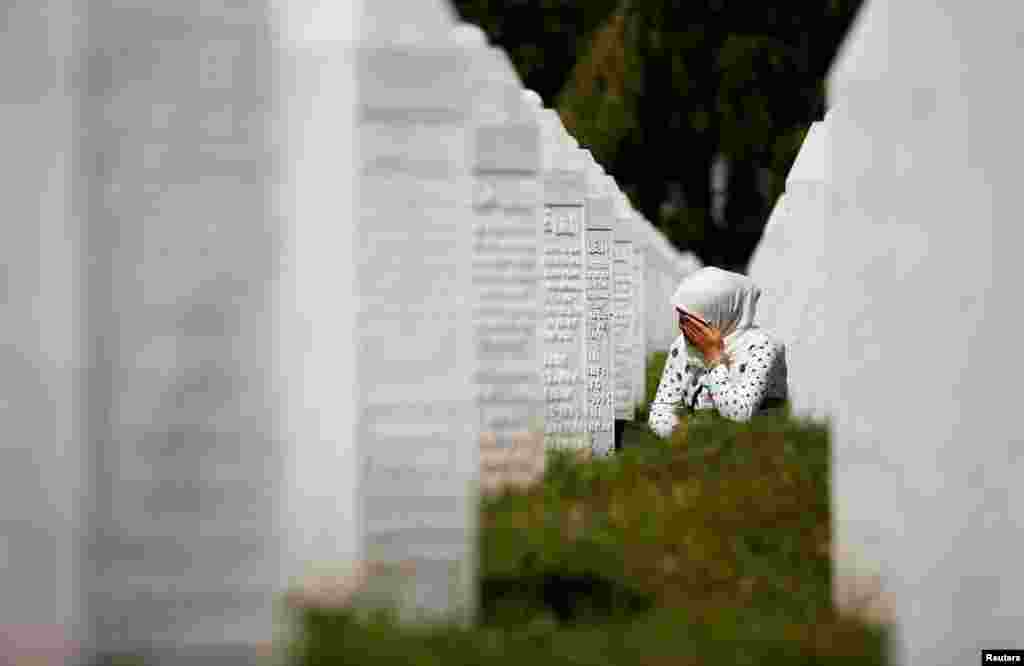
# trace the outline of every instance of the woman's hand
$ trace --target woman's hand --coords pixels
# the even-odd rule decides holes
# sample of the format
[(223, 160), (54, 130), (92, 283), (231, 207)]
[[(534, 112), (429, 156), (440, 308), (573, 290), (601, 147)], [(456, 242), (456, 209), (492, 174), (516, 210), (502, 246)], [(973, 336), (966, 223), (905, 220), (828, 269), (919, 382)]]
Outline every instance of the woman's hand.
[(699, 318), (689, 314), (685, 314), (682, 318), (682, 328), (687, 340), (701, 352), (708, 364), (712, 365), (720, 361), (724, 352), (724, 343), (722, 334), (717, 328)]

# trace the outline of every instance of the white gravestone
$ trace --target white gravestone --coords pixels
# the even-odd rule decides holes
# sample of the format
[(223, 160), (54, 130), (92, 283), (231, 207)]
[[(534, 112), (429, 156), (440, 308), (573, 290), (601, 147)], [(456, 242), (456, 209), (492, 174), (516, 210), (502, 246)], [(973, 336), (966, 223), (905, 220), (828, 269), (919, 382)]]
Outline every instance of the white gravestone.
[(701, 263), (697, 257), (690, 252), (681, 253), (656, 229), (650, 226), (647, 234), (648, 244), (646, 252), (646, 273), (645, 277), (646, 337), (648, 348), (654, 351), (667, 352), (671, 344), (679, 337), (678, 318), (670, 303), (671, 297), (681, 281), (685, 276), (701, 267)]
[(644, 226), (649, 224), (634, 210), (633, 220), (634, 226), (634, 292), (633, 296), (634, 306), (634, 337), (633, 390), (634, 402), (646, 409), (646, 372), (648, 355), (655, 350), (648, 349), (646, 334), (647, 318), (645, 308), (647, 301), (647, 283), (646, 276), (647, 248)]
[(825, 418), (830, 408), (826, 392), (816, 388), (827, 385), (827, 380), (814, 378), (815, 374), (826, 372), (828, 364), (822, 354), (825, 347), (825, 327), (826, 287), (831, 266), (825, 261), (824, 252), (826, 223), (832, 198), (828, 180), (826, 159), (829, 140), (828, 123), (824, 121), (813, 124), (787, 178), (785, 210), (782, 218), (790, 228), (786, 231), (799, 240), (801, 253), (791, 253), (785, 260), (792, 262), (790, 271), (796, 277), (782, 295), (782, 311), (793, 324), (778, 334), (786, 346), (787, 366), (792, 372), (811, 381), (792, 384), (789, 396), (795, 414), (817, 419)]
[(613, 243), (613, 308), (614, 318), (613, 333), (614, 355), (614, 419), (619, 420), (633, 420), (635, 416), (635, 405), (633, 388), (634, 340), (634, 270), (632, 212), (626, 197), (611, 180), (615, 188), (615, 229)]
[(585, 204), (586, 188), (583, 153), (567, 144), (563, 136), (564, 130), (556, 111), (538, 110), (543, 135), (544, 155), (543, 279), (540, 302), (543, 309), (542, 358), (546, 406), (545, 421), (545, 448), (582, 450), (589, 449), (590, 439), (586, 429), (585, 290)]
[(647, 255), (650, 287), (647, 297), (646, 308), (648, 345), (658, 351), (667, 352), (669, 347), (679, 335), (677, 323), (678, 318), (673, 315), (670, 299), (672, 292), (678, 285), (672, 285), (674, 270), (671, 259), (667, 252), (666, 243), (660, 232), (653, 229), (650, 235), (651, 241)]
[[(990, 75), (1021, 62), (1020, 9), (1012, 6), (981, 14), (962, 2), (937, 8), (927, 2), (876, 2), (865, 4), (830, 73), (826, 141), (825, 288), (821, 316), (798, 312), (785, 316), (817, 320), (827, 325), (816, 346), (823, 367), (816, 373), (793, 373), (792, 383), (822, 394), (831, 417), (833, 437), (834, 598), (847, 611), (862, 604), (875, 619), (895, 621), (895, 664), (954, 663), (976, 659), (981, 648), (1018, 647), (1022, 581), (1018, 561), (1020, 522), (1011, 509), (1021, 503), (1019, 457), (1015, 452), (1017, 395), (1014, 389), (1016, 312), (1009, 304), (1020, 281), (1017, 168), (1021, 140), (1004, 129), (1013, 125), (1020, 94)], [(792, 261), (819, 251), (814, 242), (805, 247), (794, 238), (788, 245)], [(952, 316), (922, 327), (899, 323), (922, 320), (923, 313), (949, 311)], [(877, 604), (857, 596), (877, 594)], [(806, 279), (800, 266), (795, 280)]]
[(672, 284), (676, 273), (676, 266), (673, 255), (669, 250), (667, 241), (659, 231), (657, 238), (659, 257), (659, 278), (660, 286), (656, 314), (658, 324), (657, 328), (661, 341), (660, 348), (667, 351), (668, 347), (678, 336), (678, 326), (673, 325), (677, 319), (669, 302), (673, 288)]
[(544, 406), (540, 355), (539, 325), (540, 251), (542, 243), (542, 195), (540, 130), (535, 118), (527, 110), (518, 78), (503, 50), (485, 47), (486, 38), (478, 27), (465, 24), (456, 29), (469, 46), (478, 45), (473, 60), (472, 86), (475, 129), (473, 145), (474, 182), (473, 271), (478, 396), (483, 452), (542, 451)]
[(658, 270), (660, 254), (655, 243), (655, 236), (656, 232), (653, 226), (645, 230), (645, 296), (644, 311), (646, 342), (647, 347), (653, 351), (667, 351), (667, 348), (663, 348), (658, 339), (656, 313), (662, 312), (661, 308), (663, 304), (659, 303), (658, 298), (660, 291), (659, 271)]
[[(908, 267), (888, 264), (882, 255), (889, 252), (891, 239), (900, 242), (913, 228), (908, 219), (890, 235), (880, 224), (892, 216), (877, 209), (897, 198), (870, 175), (893, 170), (880, 162), (886, 151), (880, 143), (878, 84), (868, 88), (870, 79), (883, 79), (889, 54), (890, 3), (869, 2), (864, 5), (835, 61), (829, 82), (831, 139), (827, 160), (835, 196), (829, 213), (826, 250), (829, 263), (844, 274), (828, 276), (827, 293), (825, 354), (831, 365), (826, 387), (837, 409), (832, 413), (833, 561), (833, 597), (841, 610), (857, 604), (856, 596), (894, 597), (901, 573), (893, 560), (906, 528), (906, 470), (901, 468), (896, 448), (906, 446), (906, 441), (884, 444), (878, 420), (861, 410), (883, 396), (892, 400), (891, 391), (878, 391), (877, 399), (862, 395), (868, 374), (855, 383), (856, 374), (844, 381), (834, 375), (847, 367), (861, 374), (866, 356), (883, 357), (882, 317), (873, 317), (870, 302), (899, 286)], [(862, 285), (872, 273), (880, 276), (884, 266), (888, 285)], [(904, 169), (914, 162), (908, 149), (901, 157), (890, 153), (886, 158), (900, 157)], [(855, 188), (875, 185), (857, 198)], [(790, 381), (794, 386), (804, 380), (794, 372)], [(947, 376), (957, 377), (960, 373), (950, 364)], [(906, 94), (893, 98), (903, 104), (906, 115)], [(895, 148), (900, 148), (905, 137), (899, 136)], [(911, 441), (925, 441), (915, 432)], [(840, 85), (844, 78), (850, 81), (845, 90)], [(849, 244), (843, 251), (837, 251), (843, 241)], [(956, 197), (941, 198), (949, 205)], [(954, 658), (947, 652), (940, 661)], [(838, 155), (850, 164), (839, 164)], [(855, 97), (858, 86), (865, 92)], [(917, 390), (907, 398), (917, 399)], [(909, 130), (904, 122), (898, 130)], [(850, 71), (843, 77), (844, 65)]]
[(189, 4), (96, 2), (87, 6), (87, 57), (81, 80), (82, 155), (91, 166), (81, 171), (90, 264), (86, 276), (87, 340), (95, 354), (87, 378), (89, 453), (92, 467), (86, 596), (91, 648), (100, 653), (135, 652), (186, 661), (199, 656), (243, 659), (273, 637), (274, 605), (282, 588), (283, 541), (280, 518), (286, 443), (278, 432), (281, 412), (275, 373), (275, 285), (280, 268), (281, 226), (271, 207), (279, 156), (271, 135), (277, 81), (267, 6), (255, 4), (200, 8)]
[(468, 621), (475, 612), (477, 489), (479, 428), (472, 381), (476, 364), (472, 317), (472, 194), (468, 74), (470, 53), (453, 42), (450, 8), (440, 2), (372, 1), (348, 8), (353, 16), (336, 16), (340, 5), (310, 3), (281, 5), (296, 17), (289, 46), (298, 82), (285, 96), (291, 158), (283, 207), (292, 220), (287, 292), (295, 302), (286, 331), (287, 370), (296, 374), (289, 389), (291, 428), (299, 450), (292, 454), (290, 508), (297, 518), (292, 539), (305, 555), (294, 565), (306, 576), (330, 575), (348, 553), (373, 572), (356, 603), (396, 605), (403, 619), (440, 618)]
[(757, 307), (758, 324), (778, 333), (780, 337), (785, 338), (785, 327), (790, 325), (782, 309), (786, 307), (786, 296), (793, 288), (794, 277), (792, 271), (786, 270), (785, 258), (790, 249), (794, 240), (787, 218), (790, 208), (786, 194), (784, 191), (775, 201), (758, 243), (753, 252), (747, 266), (747, 273), (761, 288), (762, 294)]
[[(470, 620), (475, 610), (475, 544), (478, 419), (474, 413), (472, 379), (475, 367), (472, 320), (472, 250), (469, 165), (466, 72), (470, 54), (439, 38), (399, 50), (366, 48), (360, 62), (360, 82), (366, 94), (362, 101), (359, 138), (361, 151), (360, 214), (357, 246), (359, 302), (357, 366), (361, 404), (359, 439), (361, 465), (360, 506), (364, 560), (393, 564), (412, 562), (412, 578), (395, 589), (406, 614)], [(395, 4), (392, 19), (402, 10)]]
[(960, 663), (978, 659), (980, 648), (1021, 648), (1021, 619), (1024, 615), (1024, 578), (1020, 565), (1024, 461), (1020, 456), (1019, 321), (1022, 234), (1019, 168), (1022, 140), (1015, 128), (1022, 92), (997, 73), (1014, 71), (1024, 59), (1021, 6), (1007, 3), (981, 12), (967, 2), (936, 4), (913, 0), (906, 2), (868, 2), (829, 78), (830, 172), (836, 195), (828, 234), (829, 272), (826, 338), (834, 367), (836, 404), (834, 473), (836, 568), (877, 567), (898, 621), (897, 664)]
[(587, 427), (591, 437), (591, 448), (594, 455), (608, 455), (614, 448), (614, 381), (613, 282), (614, 278), (613, 257), (615, 215), (613, 194), (601, 168), (588, 152), (586, 212), (585, 280), (586, 308), (585, 322), (586, 360)]
[(88, 255), (79, 197), (83, 158), (77, 147), (81, 137), (75, 116), (77, 104), (72, 72), (81, 60), (76, 50), (83, 36), (75, 27), (79, 11), (71, 1), (48, 3), (44, 10), (36, 1), (6, 2), (0, 32), (0, 180), (3, 184), (4, 222), (0, 226), (0, 421), (4, 435), (0, 458), (0, 663), (62, 664), (76, 653), (75, 643), (87, 638), (80, 587), (82, 554), (79, 543), (85, 511), (85, 475), (89, 462), (82, 374), (89, 351), (83, 332), (85, 282), (82, 278)]
[(826, 397), (821, 390), (829, 381), (820, 374), (830, 372), (820, 353), (824, 348), (824, 291), (828, 269), (823, 256), (826, 224), (830, 194), (826, 172), (827, 126), (826, 122), (816, 122), (811, 127), (788, 175), (785, 193), (777, 201), (758, 247), (748, 267), (748, 273), (763, 290), (758, 309), (759, 324), (774, 332), (786, 346), (787, 364), (794, 376), (799, 376), (802, 381), (791, 384), (789, 398), (794, 414), (819, 419), (826, 417)]

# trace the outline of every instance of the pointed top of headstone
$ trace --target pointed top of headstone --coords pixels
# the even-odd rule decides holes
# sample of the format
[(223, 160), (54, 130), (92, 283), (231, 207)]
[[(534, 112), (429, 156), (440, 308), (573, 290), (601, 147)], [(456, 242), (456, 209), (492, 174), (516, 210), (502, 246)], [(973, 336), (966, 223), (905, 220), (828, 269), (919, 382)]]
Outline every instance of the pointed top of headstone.
[(600, 165), (594, 158), (590, 150), (583, 149), (584, 162), (585, 166), (585, 176), (587, 187), (588, 195), (592, 197), (602, 197), (607, 196), (607, 183), (605, 175)]
[(486, 33), (478, 26), (472, 23), (459, 21), (452, 29), (451, 34), (456, 44), (467, 48), (482, 48), (488, 45), (488, 39)]
[(557, 114), (554, 110), (541, 108), (535, 110), (542, 129), (542, 135), (546, 140), (550, 140), (553, 146), (561, 143), (561, 121)]
[(822, 122), (814, 122), (810, 127), (786, 180), (786, 188), (796, 183), (822, 183), (827, 182), (827, 163), (828, 157), (827, 126)]
[[(536, 108), (544, 108), (543, 100), (538, 93), (531, 89), (525, 89), (522, 94), (523, 98), (527, 105)], [(557, 115), (557, 112), (553, 111), (552, 112)]]
[(869, 0), (862, 5), (835, 57), (826, 78), (828, 105), (832, 105), (843, 96), (845, 88), (851, 81), (876, 79), (888, 69), (889, 57), (888, 46), (893, 42), (889, 39), (891, 3), (873, 1)]
[[(575, 139), (565, 128), (559, 115), (560, 138), (559, 140), (562, 145), (574, 148), (582, 148)], [(556, 111), (556, 115), (558, 115)]]
[[(543, 157), (543, 169), (548, 170), (556, 168), (559, 156), (563, 149), (561, 144), (560, 131), (561, 123), (556, 112), (550, 109), (532, 107), (526, 102), (527, 112), (532, 112), (536, 117), (540, 127), (541, 142)], [(525, 93), (530, 91), (524, 91), (523, 97), (526, 97)]]
[(613, 177), (605, 171), (603, 167), (601, 167), (602, 179), (604, 191), (606, 196), (613, 200), (613, 210), (614, 208), (614, 201), (617, 199), (619, 192), (617, 185)]
[(703, 264), (695, 253), (687, 251), (683, 256), (689, 272), (692, 272), (698, 270), (703, 267)]
[(492, 46), (491, 49), (494, 53), (495, 61), (500, 72), (508, 79), (515, 82), (517, 87), (517, 92), (521, 97), (525, 92), (522, 88), (522, 82), (520, 77), (505, 49), (497, 46)]
[(473, 50), (469, 74), (469, 85), (472, 91), (472, 113), (477, 122), (488, 123), (499, 123), (524, 119), (525, 114), (518, 80), (507, 65), (507, 59), (502, 49), (495, 47), (478, 47), (476, 38), (470, 35), (475, 31), (468, 29), (455, 41), (465, 48)]
[(544, 126), (543, 131), (552, 131), (553, 139), (553, 152), (556, 156), (557, 165), (555, 168), (578, 172), (585, 172), (587, 160), (584, 150), (581, 150), (575, 139), (566, 130), (559, 114), (554, 109), (543, 109), (540, 113), (541, 121)]
[(627, 196), (621, 190), (612, 177), (612, 183), (615, 194), (614, 198), (616, 215), (617, 219), (624, 221), (629, 220), (633, 217), (631, 207)]
[(786, 209), (787, 200), (786, 199), (786, 192), (782, 192), (776, 200), (772, 208), (765, 225), (764, 230), (766, 232), (771, 228), (778, 224), (781, 217)]

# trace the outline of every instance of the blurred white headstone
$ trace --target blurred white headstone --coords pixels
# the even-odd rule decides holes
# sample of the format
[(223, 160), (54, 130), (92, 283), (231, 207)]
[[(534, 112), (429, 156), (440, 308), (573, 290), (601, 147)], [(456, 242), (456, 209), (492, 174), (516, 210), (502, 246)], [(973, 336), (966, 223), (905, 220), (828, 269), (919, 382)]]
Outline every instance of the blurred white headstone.
[(1020, 567), (1022, 490), (1017, 387), (1018, 290), (1021, 282), (1018, 163), (1024, 141), (1012, 129), (1021, 100), (1020, 89), (994, 73), (1015, 71), (1024, 58), (1020, 27), (1024, 9), (1011, 3), (980, 12), (968, 3), (868, 1), (829, 75), (829, 180), (834, 192), (828, 216), (824, 356), (829, 362), (828, 393), (833, 414), (834, 574), (837, 582), (873, 578), (895, 616), (898, 664), (962, 663), (978, 659), (980, 649), (1020, 647), (1020, 619), (1024, 614), (1024, 578)]
[(615, 222), (613, 244), (613, 302), (614, 386), (614, 418), (618, 420), (634, 420), (636, 408), (633, 389), (634, 339), (634, 285), (633, 226), (632, 211), (628, 200), (612, 179), (610, 185), (615, 188)]
[[(11, 317), (1, 403), (25, 446), (6, 446), (2, 481), (18, 514), (5, 517), (1, 549), (6, 603), (0, 604), (2, 637), (64, 645), (79, 638), (89, 653), (132, 652), (177, 658), (247, 659), (274, 635), (274, 605), (286, 587), (365, 559), (414, 573), (396, 587), (384, 584), (380, 593), (406, 610), (469, 618), (474, 604), (477, 432), (472, 399), (470, 183), (466, 135), (466, 53), (449, 41), (450, 9), (445, 2), (375, 2), (329, 6), (325, 3), (115, 3), (16, 5), (8, 12), (3, 43), (5, 155), (2, 171), (16, 190), (7, 205), (34, 223), (7, 239), (3, 303)], [(35, 506), (41, 531), (14, 532), (24, 506)]]
[(468, 50), (453, 41), (448, 4), (426, 0), (411, 3), (373, 0), (349, 5), (351, 17), (333, 17), (341, 5), (311, 2), (280, 3), (286, 37), (282, 140), (288, 148), (279, 208), (288, 225), (286, 272), (282, 280), (282, 366), (289, 407), (288, 502), (291, 585), (351, 574), (353, 560), (371, 574), (357, 603), (396, 605), (403, 619), (446, 617), (465, 621), (474, 614), (478, 422), (473, 400), (472, 267), (470, 145)]
[(283, 587), (281, 513), (286, 447), (280, 431), (281, 413), (275, 366), (275, 288), (281, 265), (282, 228), (272, 206), (279, 156), (272, 134), (278, 80), (268, 7), (261, 3), (203, 8), (190, 4), (96, 2), (83, 7), (88, 56), (81, 74), (80, 151), (92, 166), (81, 171), (90, 264), (86, 279), (87, 339), (94, 352), (86, 381), (92, 468), (88, 576), (84, 579), (93, 648), (100, 652), (148, 652), (183, 660), (201, 657), (242, 658), (273, 638), (274, 606)]
[(784, 327), (791, 325), (781, 313), (786, 304), (785, 296), (792, 290), (794, 277), (792, 271), (786, 270), (783, 259), (789, 251), (793, 241), (786, 216), (790, 209), (785, 191), (775, 201), (757, 246), (753, 252), (747, 266), (747, 273), (761, 288), (762, 294), (757, 307), (757, 317), (759, 325), (774, 331), (785, 339)]
[(788, 369), (801, 380), (790, 384), (789, 398), (794, 414), (819, 419), (827, 415), (828, 396), (824, 389), (831, 383), (825, 375), (831, 371), (823, 356), (825, 328), (825, 285), (829, 269), (824, 256), (825, 232), (831, 199), (827, 169), (828, 127), (826, 122), (816, 122), (811, 125), (786, 181), (786, 190), (776, 203), (757, 248), (748, 266), (748, 274), (764, 290), (758, 306), (758, 323), (775, 333), (786, 346)]
[(649, 285), (646, 302), (647, 333), (648, 343), (653, 350), (666, 352), (679, 335), (677, 319), (670, 304), (671, 296), (682, 276), (677, 276), (676, 264), (668, 250), (667, 243), (660, 231), (652, 228), (650, 234), (651, 241), (647, 253)]
[[(473, 252), (474, 312), (482, 452), (511, 453), (514, 449), (542, 452), (544, 407), (539, 336), (540, 249), (542, 242), (542, 195), (540, 130), (535, 118), (527, 112), (517, 77), (503, 51), (487, 47), (474, 54), (472, 75), (474, 124), (473, 150), (474, 200)], [(482, 483), (490, 489), (518, 471), (507, 469), (507, 465), (486, 473)], [(499, 460), (505, 456), (489, 456)]]
[(647, 358), (650, 353), (657, 350), (647, 349), (646, 326), (647, 318), (645, 308), (647, 300), (647, 282), (646, 278), (647, 246), (644, 228), (649, 223), (637, 212), (633, 210), (634, 248), (633, 269), (634, 273), (633, 284), (634, 324), (633, 397), (635, 404), (646, 410), (646, 370)]
[(613, 297), (613, 254), (615, 215), (613, 195), (602, 169), (588, 152), (586, 212), (585, 285), (586, 315), (585, 321), (586, 354), (587, 427), (591, 437), (591, 450), (596, 455), (608, 455), (614, 448), (614, 354), (612, 325), (614, 316)]
[[(352, 246), (357, 312), (355, 332), (359, 466), (359, 513), (361, 560), (392, 568), (371, 583), (381, 602), (396, 603), (405, 618), (446, 618), (469, 622), (475, 611), (476, 536), (479, 427), (472, 380), (477, 365), (472, 322), (472, 199), (469, 64), (475, 50), (455, 43), (449, 25), (436, 30), (394, 43), (367, 41), (358, 49), (358, 161), (352, 177), (359, 206), (354, 217), (341, 210), (338, 220), (357, 219)], [(404, 3), (374, 3), (362, 7), (381, 16), (375, 25), (409, 24)]]
[(75, 124), (78, 105), (73, 75), (81, 60), (78, 50), (84, 36), (77, 28), (82, 9), (70, 0), (45, 5), (29, 1), (5, 3), (0, 29), (0, 174), (3, 184), (4, 222), (0, 227), (0, 422), (5, 437), (0, 450), (0, 663), (12, 663), (23, 657), (26, 663), (62, 664), (76, 652), (74, 643), (88, 637), (80, 586), (83, 556), (79, 543), (87, 508), (88, 424), (82, 373), (90, 351), (84, 337), (83, 298), (88, 288), (83, 278), (89, 249), (84, 233), (79, 173), (91, 167), (77, 148), (82, 136)]

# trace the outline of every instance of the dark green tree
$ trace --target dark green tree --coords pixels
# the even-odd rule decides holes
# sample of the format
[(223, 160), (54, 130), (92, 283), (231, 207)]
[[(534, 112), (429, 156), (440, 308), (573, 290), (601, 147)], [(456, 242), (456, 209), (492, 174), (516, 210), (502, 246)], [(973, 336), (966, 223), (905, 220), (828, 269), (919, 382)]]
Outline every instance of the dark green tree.
[(862, 0), (779, 0), (767, 3), (732, 0), (625, 0), (615, 3), (519, 1), (461, 0), (456, 3), (466, 19), (479, 23), (497, 43), (507, 48), (527, 84), (557, 106), (566, 125), (628, 192), (635, 206), (662, 229), (677, 246), (694, 250), (705, 263), (742, 271), (756, 245), (808, 126), (824, 116), (824, 76)]
[(454, 4), (463, 20), (479, 25), (488, 35), (492, 43), (505, 49), (528, 89), (533, 89), (547, 102), (553, 101), (563, 86), (578, 57), (588, 49), (592, 32), (612, 14), (619, 4), (619, 0), (454, 0)]

